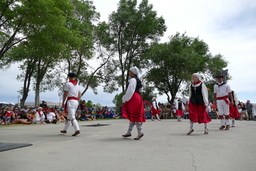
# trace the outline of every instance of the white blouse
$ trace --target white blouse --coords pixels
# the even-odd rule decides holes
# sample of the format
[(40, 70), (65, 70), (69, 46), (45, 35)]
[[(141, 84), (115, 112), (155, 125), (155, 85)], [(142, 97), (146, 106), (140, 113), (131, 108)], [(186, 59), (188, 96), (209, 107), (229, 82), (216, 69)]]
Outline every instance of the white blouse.
[(131, 78), (129, 81), (129, 84), (125, 94), (122, 98), (122, 102), (125, 102), (130, 100), (134, 93), (137, 85), (137, 80), (135, 78)]

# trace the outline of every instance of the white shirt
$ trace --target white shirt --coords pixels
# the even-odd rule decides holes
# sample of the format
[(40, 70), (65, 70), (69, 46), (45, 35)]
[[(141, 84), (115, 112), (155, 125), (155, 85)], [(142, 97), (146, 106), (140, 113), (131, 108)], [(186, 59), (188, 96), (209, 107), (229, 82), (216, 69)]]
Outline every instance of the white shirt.
[(125, 94), (122, 98), (122, 102), (125, 102), (130, 100), (134, 93), (137, 85), (137, 80), (135, 78), (131, 78), (129, 81), (129, 84)]
[(67, 82), (69, 83), (65, 83), (67, 84), (65, 85), (64, 90), (68, 92), (67, 97), (78, 97), (80, 89), (80, 87), (77, 83), (77, 85), (73, 85), (71, 82)]
[(35, 115), (35, 121), (37, 122), (44, 119), (45, 117), (44, 113), (42, 112), (44, 111), (37, 111)]
[(235, 92), (233, 94), (234, 98), (233, 96), (234, 100), (235, 105), (238, 105), (239, 104), (237, 96)]
[(152, 107), (153, 105), (154, 109), (158, 110), (156, 109), (159, 109), (159, 107), (156, 101), (155, 100), (152, 102)]
[[(216, 83), (214, 86), (214, 93), (216, 93), (216, 97), (219, 97), (228, 96), (228, 95), (231, 91), (230, 86), (227, 84), (225, 84), (219, 87)], [(219, 83), (217, 84), (221, 84), (223, 83)]]
[(53, 112), (51, 112), (47, 114), (47, 120), (51, 121), (55, 116), (55, 113)]

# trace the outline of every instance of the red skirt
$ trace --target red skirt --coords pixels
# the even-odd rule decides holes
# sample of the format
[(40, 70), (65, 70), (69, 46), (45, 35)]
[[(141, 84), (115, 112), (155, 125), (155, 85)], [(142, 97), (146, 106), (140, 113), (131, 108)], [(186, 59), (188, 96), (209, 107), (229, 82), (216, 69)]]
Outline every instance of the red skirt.
[(182, 110), (178, 109), (176, 111), (176, 115), (183, 116), (184, 116), (184, 112)]
[(144, 109), (144, 105), (143, 100), (140, 94), (136, 92), (135, 92), (130, 100), (125, 103), (122, 107), (122, 117), (129, 119), (132, 122), (146, 122), (145, 114)]
[(237, 108), (237, 107), (232, 106), (232, 104), (230, 104), (230, 117), (234, 119), (239, 118), (241, 117), (239, 112)]
[(152, 108), (152, 114), (151, 115), (153, 116), (160, 115), (160, 110), (159, 109), (155, 109), (152, 105), (151, 110)]
[(211, 119), (206, 110), (206, 106), (203, 104), (204, 105), (200, 105), (194, 104), (190, 102), (189, 105), (189, 116), (190, 120), (194, 123), (198, 122), (199, 124), (203, 123), (207, 123), (211, 121)]

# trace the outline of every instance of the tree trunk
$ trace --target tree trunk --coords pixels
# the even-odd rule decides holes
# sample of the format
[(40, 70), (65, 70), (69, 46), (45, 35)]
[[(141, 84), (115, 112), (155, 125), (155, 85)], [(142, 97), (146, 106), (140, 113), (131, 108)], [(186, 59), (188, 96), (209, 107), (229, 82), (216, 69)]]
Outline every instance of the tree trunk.
[(39, 106), (40, 94), (40, 83), (38, 82), (36, 83), (35, 92), (35, 106)]

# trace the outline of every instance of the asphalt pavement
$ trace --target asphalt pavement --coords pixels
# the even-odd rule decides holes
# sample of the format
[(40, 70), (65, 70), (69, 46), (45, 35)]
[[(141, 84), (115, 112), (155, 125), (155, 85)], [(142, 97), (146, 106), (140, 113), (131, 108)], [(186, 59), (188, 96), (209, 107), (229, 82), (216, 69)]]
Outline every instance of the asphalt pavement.
[(190, 136), (186, 135), (189, 129), (189, 120), (182, 120), (182, 122), (178, 122), (174, 119), (170, 119), (158, 121), (147, 120), (143, 125), (143, 132), (146, 135), (139, 140), (133, 140), (137, 135), (136, 127), (134, 127), (131, 138), (122, 138), (122, 134), (126, 133), (129, 121), (125, 119), (115, 119), (117, 120), (83, 121), (79, 122), (81, 133), (75, 137), (71, 136), (74, 132), (72, 126), (66, 134), (62, 134), (58, 132), (64, 128), (64, 123), (36, 125), (15, 125), (0, 127), (0, 143), (21, 144), (30, 144), (30, 146), (8, 150), (0, 152), (0, 171), (78, 171), (82, 170), (87, 171), (256, 171), (256, 121), (236, 121), (236, 127), (232, 128), (228, 131), (224, 130), (219, 130), (220, 124), (220, 120), (213, 120), (208, 124), (209, 134), (204, 135), (204, 124), (194, 124), (194, 131)]

